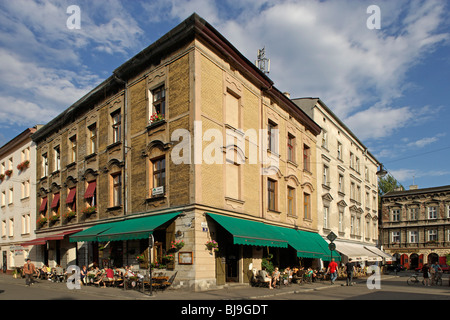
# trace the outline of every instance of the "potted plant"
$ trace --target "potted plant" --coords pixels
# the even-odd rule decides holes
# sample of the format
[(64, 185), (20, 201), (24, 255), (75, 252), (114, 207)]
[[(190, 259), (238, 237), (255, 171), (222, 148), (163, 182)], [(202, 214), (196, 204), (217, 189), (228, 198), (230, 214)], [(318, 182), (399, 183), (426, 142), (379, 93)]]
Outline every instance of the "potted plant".
[(145, 255), (143, 254), (139, 255), (135, 258), (140, 262), (140, 263), (145, 261)]
[(53, 216), (49, 217), (50, 223), (54, 224), (55, 223), (59, 220), (60, 216), (59, 214), (54, 214), (56, 215), (51, 215)]
[(208, 240), (205, 245), (206, 246), (206, 250), (209, 250), (210, 252), (215, 251), (213, 252), (217, 252), (219, 251), (218, 247), (218, 243), (214, 240)]
[(94, 206), (90, 206), (92, 207), (88, 207), (82, 210), (83, 215), (84, 214), (88, 217), (94, 213), (96, 212), (96, 207)]
[(40, 226), (38, 227), (42, 227), (47, 222), (47, 218), (45, 217), (39, 217), (41, 218), (37, 219), (37, 224)]
[(171, 250), (176, 252), (177, 251), (178, 251), (185, 246), (185, 244), (183, 240), (176, 240), (171, 242)]
[(5, 176), (6, 174), (9, 178), (12, 174), (14, 172), (10, 169), (11, 170), (6, 170), (5, 172)]
[(76, 212), (74, 211), (69, 211), (64, 214), (64, 218), (69, 221), (73, 218), (76, 217)]
[(0, 174), (0, 181), (3, 181), (5, 178), (5, 174)]
[(151, 124), (157, 122), (161, 121), (165, 119), (163, 114), (156, 112), (152, 114), (150, 118), (150, 122)]
[(30, 164), (29, 160), (26, 160), (22, 162), (18, 165), (17, 164), (17, 169), (20, 171), (22, 171), (28, 168), (29, 166), (29, 162)]

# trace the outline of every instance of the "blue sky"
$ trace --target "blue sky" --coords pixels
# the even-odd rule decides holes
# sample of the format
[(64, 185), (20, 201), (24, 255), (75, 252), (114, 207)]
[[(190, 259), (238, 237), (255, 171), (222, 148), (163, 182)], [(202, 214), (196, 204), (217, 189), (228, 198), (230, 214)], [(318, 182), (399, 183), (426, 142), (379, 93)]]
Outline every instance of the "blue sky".
[[(134, 1), (104, 0), (86, 1), (0, 0), (0, 144), (4, 144), (28, 127), (47, 122), (71, 105), (111, 74), (113, 70), (159, 38), (195, 11), (209, 22), (251, 61), (255, 60), (257, 50), (265, 46), (267, 55), (271, 60), (270, 76), (279, 90), (290, 92), (292, 98), (303, 97), (320, 97), (352, 130), (387, 169), (407, 188), (413, 182), (421, 187), (450, 185), (450, 168), (447, 160), (450, 154), (450, 105), (450, 4), (447, 0), (407, 1), (356, 1), (352, 0), (318, 1), (224, 0)], [(367, 7), (374, 4), (380, 8), (381, 26), (380, 30), (367, 28)], [(81, 26), (79, 30), (67, 28), (69, 5), (79, 5)]]

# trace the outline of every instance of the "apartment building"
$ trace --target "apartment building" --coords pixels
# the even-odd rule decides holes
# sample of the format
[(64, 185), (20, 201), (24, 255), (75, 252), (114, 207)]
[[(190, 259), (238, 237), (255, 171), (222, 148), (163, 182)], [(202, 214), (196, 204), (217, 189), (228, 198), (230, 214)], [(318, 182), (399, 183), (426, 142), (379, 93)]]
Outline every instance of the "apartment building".
[[(37, 236), (45, 253), (43, 263), (51, 265), (130, 265), (145, 271), (150, 266), (176, 272), (176, 286), (200, 290), (229, 282), (248, 282), (250, 268), (260, 269), (263, 258), (268, 256), (280, 267), (302, 263), (313, 263), (320, 258), (327, 259), (329, 252), (325, 241), (318, 234), (316, 144), (321, 128), (276, 87), (268, 77), (249, 61), (225, 38), (206, 21), (194, 14), (150, 46), (116, 69), (110, 77), (32, 136), (37, 145)], [(174, 242), (183, 242), (181, 250), (173, 247)], [(216, 248), (209, 247), (209, 242), (218, 243)]]
[(377, 173), (379, 162), (356, 136), (331, 110), (320, 98), (301, 98), (292, 100), (313, 119), (323, 129), (318, 138), (316, 153), (317, 188), (318, 196), (317, 211), (318, 231), (325, 238), (331, 232), (335, 233), (338, 237), (336, 241), (336, 250), (344, 256), (343, 262), (349, 258), (360, 263), (372, 263), (392, 258), (378, 249), (378, 186)]
[(3, 272), (11, 272), (14, 268), (23, 266), (25, 259), (29, 257), (36, 259), (38, 252), (32, 249), (35, 247), (23, 244), (34, 239), (35, 221), (36, 210), (35, 205), (36, 191), (35, 187), (36, 177), (36, 162), (35, 164), (36, 147), (31, 139), (31, 135), (36, 132), (38, 127), (28, 128), (0, 148), (0, 220), (1, 226), (0, 239), (1, 255), (0, 259)]
[(420, 268), (426, 263), (430, 264), (436, 262), (446, 265), (450, 257), (450, 186), (444, 186), (421, 189), (414, 185), (408, 190), (396, 190), (382, 195), (382, 211), (381, 242), (386, 251), (397, 258), (397, 262), (403, 265), (408, 269)]

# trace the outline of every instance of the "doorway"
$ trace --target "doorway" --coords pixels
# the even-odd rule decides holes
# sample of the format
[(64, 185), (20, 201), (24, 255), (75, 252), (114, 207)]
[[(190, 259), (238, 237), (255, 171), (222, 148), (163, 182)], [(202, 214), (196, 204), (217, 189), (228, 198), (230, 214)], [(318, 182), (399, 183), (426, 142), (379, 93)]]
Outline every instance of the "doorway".
[(411, 253), (410, 260), (410, 269), (413, 270), (419, 267), (419, 255), (415, 253), (413, 253), (412, 255)]
[(239, 282), (239, 275), (238, 271), (239, 269), (240, 247), (239, 245), (233, 244), (234, 245), (227, 246), (226, 250), (225, 259), (226, 282)]

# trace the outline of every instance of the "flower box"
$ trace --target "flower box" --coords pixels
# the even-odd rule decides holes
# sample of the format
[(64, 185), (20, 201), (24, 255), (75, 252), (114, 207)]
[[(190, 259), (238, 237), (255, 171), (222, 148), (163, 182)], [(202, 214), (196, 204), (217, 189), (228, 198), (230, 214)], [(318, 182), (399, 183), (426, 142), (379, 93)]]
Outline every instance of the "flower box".
[(17, 169), (20, 171), (22, 171), (28, 168), (29, 168), (29, 162), (30, 164), (29, 160), (26, 160), (22, 162), (18, 165), (17, 164)]
[(47, 221), (47, 218), (45, 217), (39, 217), (41, 218), (37, 219), (37, 223), (39, 227), (43, 227)]
[(66, 220), (70, 221), (72, 218), (76, 217), (76, 212), (74, 211), (70, 211), (66, 212), (63, 216)]
[(185, 244), (183, 240), (176, 240), (171, 242), (171, 251), (176, 251), (174, 252), (178, 251), (185, 246)]
[(5, 172), (5, 176), (6, 174), (9, 178), (12, 174), (14, 172), (11, 170), (6, 170)]
[(88, 217), (96, 212), (96, 207), (94, 206), (90, 207), (88, 207), (82, 210), (83, 215), (84, 214)]

